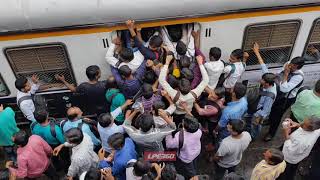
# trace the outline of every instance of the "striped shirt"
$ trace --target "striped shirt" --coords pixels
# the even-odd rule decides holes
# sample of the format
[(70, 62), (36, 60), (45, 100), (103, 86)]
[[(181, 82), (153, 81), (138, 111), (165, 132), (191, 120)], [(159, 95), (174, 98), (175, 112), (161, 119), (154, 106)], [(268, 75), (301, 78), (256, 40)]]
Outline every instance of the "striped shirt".
[(274, 180), (279, 177), (280, 174), (283, 173), (286, 167), (286, 162), (284, 161), (276, 165), (272, 165), (268, 164), (265, 160), (263, 160), (257, 164), (253, 170), (250, 180)]
[(154, 102), (159, 101), (161, 100), (162, 96), (158, 94), (153, 94), (153, 96), (151, 98), (147, 99), (142, 96), (142, 97), (137, 100), (139, 102), (141, 102), (144, 108), (144, 113), (148, 113), (148, 114), (152, 112), (152, 107), (154, 103)]

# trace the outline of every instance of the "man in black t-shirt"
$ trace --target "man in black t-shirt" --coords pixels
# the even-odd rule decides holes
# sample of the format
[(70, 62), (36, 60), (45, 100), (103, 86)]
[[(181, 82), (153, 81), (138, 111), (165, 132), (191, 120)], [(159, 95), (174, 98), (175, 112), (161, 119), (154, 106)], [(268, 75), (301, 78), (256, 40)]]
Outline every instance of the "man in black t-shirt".
[(81, 103), (83, 107), (84, 105), (87, 113), (85, 114), (95, 114), (99, 115), (100, 114), (108, 111), (108, 107), (107, 102), (105, 97), (106, 87), (106, 81), (98, 81), (101, 76), (101, 72), (99, 67), (95, 65), (92, 65), (86, 68), (86, 74), (89, 80), (88, 82), (84, 82), (80, 84), (80, 85), (76, 87), (72, 84), (68, 83), (63, 75), (55, 75), (56, 79), (61, 81), (71, 92), (79, 93), (81, 97)]

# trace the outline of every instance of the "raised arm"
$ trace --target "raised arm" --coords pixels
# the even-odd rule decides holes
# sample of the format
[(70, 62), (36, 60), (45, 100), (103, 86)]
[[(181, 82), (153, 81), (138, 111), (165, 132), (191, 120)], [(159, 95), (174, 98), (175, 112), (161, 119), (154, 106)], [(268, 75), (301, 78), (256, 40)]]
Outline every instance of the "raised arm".
[(110, 45), (110, 46), (107, 51), (105, 58), (106, 58), (107, 63), (114, 67), (116, 67), (116, 63), (117, 64), (119, 60), (118, 59), (114, 57), (114, 53), (116, 46), (115, 42), (116, 43), (119, 43), (120, 40), (118, 36), (117, 38), (113, 40), (113, 41)]
[(64, 75), (60, 75), (56, 74), (55, 76), (56, 80), (58, 80), (62, 82), (71, 92), (76, 92), (76, 86), (75, 86), (72, 84), (68, 83), (65, 79)]
[(196, 58), (201, 72), (202, 77), (202, 81), (201, 82), (196, 88), (192, 90), (197, 96), (198, 97), (199, 97), (208, 84), (209, 80), (209, 78), (204, 66), (203, 65), (203, 58), (201, 56), (197, 56)]
[(269, 71), (265, 63), (264, 62), (264, 61), (260, 53), (260, 52), (259, 48), (260, 50), (259, 44), (255, 42), (253, 48), (253, 50), (257, 58), (259, 63), (261, 66), (263, 74), (266, 73), (270, 72)]
[(167, 73), (168, 69), (168, 67), (173, 57), (172, 55), (168, 55), (166, 59), (166, 64), (162, 67), (159, 77), (159, 82), (161, 86), (162, 86), (164, 90), (168, 92), (169, 96), (172, 98), (174, 98), (177, 92), (176, 90), (172, 88), (166, 80)]

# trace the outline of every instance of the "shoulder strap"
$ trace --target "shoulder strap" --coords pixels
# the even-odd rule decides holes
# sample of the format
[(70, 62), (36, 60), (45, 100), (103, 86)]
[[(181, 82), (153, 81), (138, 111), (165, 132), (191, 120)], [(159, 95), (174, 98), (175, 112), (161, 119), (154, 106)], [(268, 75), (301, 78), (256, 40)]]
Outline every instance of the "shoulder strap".
[(55, 138), (57, 138), (57, 136), (55, 128), (55, 122), (54, 121), (50, 121), (50, 129), (51, 135)]
[(26, 100), (33, 100), (32, 96), (25, 96), (21, 97), (18, 101), (17, 104), (19, 107), (20, 108), (21, 107), (21, 103)]
[(60, 124), (60, 126), (63, 132), (63, 130), (64, 126), (67, 121), (68, 120), (62, 120)]
[(262, 96), (266, 96), (272, 98), (274, 100), (276, 96), (275, 95), (274, 93), (266, 91), (260, 91), (259, 95)]
[(35, 121), (31, 123), (30, 128), (32, 132), (34, 128), (34, 127), (39, 123)]
[(131, 162), (127, 164), (126, 168), (129, 168), (134, 166), (135, 164), (135, 162)]
[(195, 93), (192, 91), (190, 91), (190, 92), (195, 99), (196, 101), (198, 98), (196, 94), (197, 93)]
[(175, 103), (179, 100), (181, 92), (179, 91), (178, 90), (174, 98), (173, 99), (173, 103)]
[[(287, 100), (290, 94), (291, 94), (293, 90), (299, 87), (303, 84), (304, 80), (304, 75), (302, 73), (298, 72), (299, 73), (293, 73), (292, 72), (293, 76), (291, 76), (290, 80), (294, 75), (298, 75), (302, 76), (303, 80), (302, 78), (302, 81), (289, 91), (286, 97)], [(289, 79), (288, 80), (289, 82)]]
[(113, 93), (109, 99), (109, 102), (112, 103), (113, 99), (120, 93), (118, 92), (114, 93)]
[(231, 70), (226, 77), (223, 78), (223, 82), (231, 76), (231, 74), (233, 74), (235, 72), (236, 68), (237, 67), (233, 64), (228, 64), (231, 66)]
[(84, 123), (82, 119), (82, 122), (78, 124), (78, 126), (77, 127), (82, 130), (82, 127)]
[(182, 149), (184, 141), (184, 131), (182, 128), (179, 133), (179, 143), (178, 152), (176, 153), (180, 154), (180, 150)]

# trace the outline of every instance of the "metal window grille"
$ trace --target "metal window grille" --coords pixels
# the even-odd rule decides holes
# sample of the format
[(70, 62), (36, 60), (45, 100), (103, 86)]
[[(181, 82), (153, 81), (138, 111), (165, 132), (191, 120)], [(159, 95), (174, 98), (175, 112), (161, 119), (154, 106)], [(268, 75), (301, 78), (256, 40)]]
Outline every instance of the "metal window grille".
[(0, 97), (7, 96), (11, 93), (10, 92), (1, 75), (0, 76)]
[(56, 83), (60, 83), (54, 78), (55, 74), (64, 75), (66, 80), (70, 83), (76, 83), (74, 78), (66, 49), (64, 45), (60, 44), (47, 44), (45, 45), (35, 45), (24, 47), (17, 47), (9, 48), (5, 49), (5, 53), (7, 57), (13, 71), (17, 77), (30, 77), (34, 74), (38, 75), (39, 79), (42, 84)]
[(304, 52), (303, 55), (307, 60), (307, 63), (310, 63), (319, 61), (320, 59), (319, 55), (317, 55), (316, 50), (319, 52), (320, 52), (320, 19), (316, 19), (314, 23), (308, 38), (309, 39), (307, 43), (306, 42), (306, 47)]
[(244, 37), (243, 46), (244, 51), (248, 52), (250, 55), (246, 65), (251, 66), (259, 64), (255, 55), (252, 50), (254, 42), (257, 42), (260, 46), (261, 55), (264, 60), (266, 64), (269, 64), (269, 66), (278, 66), (283, 64), (289, 60), (292, 51), (298, 32), (300, 25), (300, 21), (292, 21), (288, 22), (277, 22), (264, 24), (254, 25), (247, 26)]

